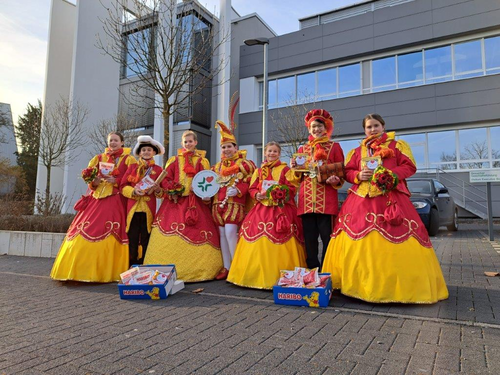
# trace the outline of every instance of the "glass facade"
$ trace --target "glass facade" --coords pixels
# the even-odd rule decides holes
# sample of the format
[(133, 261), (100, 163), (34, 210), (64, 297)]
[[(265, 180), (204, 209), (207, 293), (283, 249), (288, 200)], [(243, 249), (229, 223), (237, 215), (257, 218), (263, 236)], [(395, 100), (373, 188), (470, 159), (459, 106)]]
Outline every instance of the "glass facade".
[(126, 78), (138, 75), (139, 74), (147, 72), (148, 58), (151, 45), (151, 28), (146, 28), (146, 29), (125, 35), (127, 49), (125, 55), (125, 60), (122, 72), (122, 78)]
[[(402, 54), (397, 54), (376, 59), (362, 61), (352, 64), (313, 71), (297, 75), (292, 75), (278, 79), (278, 83), (274, 80), (269, 80), (269, 107), (273, 108), (286, 106), (292, 104), (313, 102), (403, 88), (500, 73), (500, 35), (430, 48), (423, 48)], [(262, 103), (261, 95), (258, 103)], [(361, 72), (363, 64), (363, 75)]]

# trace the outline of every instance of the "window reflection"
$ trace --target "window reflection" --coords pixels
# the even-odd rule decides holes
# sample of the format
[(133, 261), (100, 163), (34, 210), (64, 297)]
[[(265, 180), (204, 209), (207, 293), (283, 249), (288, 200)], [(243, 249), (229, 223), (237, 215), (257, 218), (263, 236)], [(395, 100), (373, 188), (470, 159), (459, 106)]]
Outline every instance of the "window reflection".
[(317, 72), (317, 94), (318, 98), (325, 100), (329, 99), (336, 98), (337, 90), (337, 68), (333, 68), (331, 69), (321, 70)]
[(338, 76), (339, 74), (339, 97), (343, 97), (355, 95), (359, 95), (361, 87), (361, 74), (360, 63), (339, 67)]
[(485, 54), (485, 59), (486, 71), (492, 73), (496, 71), (500, 70), (500, 36), (496, 36), (498, 37), (487, 38), (484, 40)]
[(481, 41), (479, 40), (469, 42), (456, 44), (454, 46), (455, 74), (461, 76), (460, 78), (464, 78), (482, 75)]
[(384, 58), (372, 61), (372, 91), (376, 92), (395, 89), (396, 87), (396, 64), (395, 55), (390, 57)]
[(422, 53), (420, 50), (419, 52), (411, 53), (403, 55), (398, 55), (398, 87), (402, 88), (407, 87), (418, 85), (423, 83), (423, 70)]
[(456, 169), (456, 164), (454, 168), (450, 167), (455, 164), (446, 164), (449, 162), (456, 161), (455, 131), (445, 131), (443, 132), (436, 132), (428, 134), (428, 144), (429, 162), (431, 167), (440, 166), (443, 170), (445, 165), (447, 169)]
[(451, 46), (440, 47), (431, 49), (427, 49), (424, 51), (425, 57), (425, 77), (426, 83), (434, 83), (446, 81), (452, 79)]
[(499, 168), (500, 166), (500, 126), (496, 126), (498, 127), (492, 127), (488, 130), (490, 130), (489, 138), (491, 143), (492, 152), (493, 166), (495, 168)]
[(486, 128), (480, 128), (478, 129), (468, 129), (459, 131), (459, 137), (460, 159), (463, 160), (480, 160), (488, 158), (488, 148), (486, 136)]
[(352, 150), (360, 146), (361, 142), (361, 139), (357, 139), (353, 140), (347, 140), (339, 141), (339, 143), (343, 151), (345, 156)]
[(278, 98), (278, 106), (286, 106), (293, 105), (296, 99), (295, 94), (295, 76), (283, 78), (278, 79), (278, 88), (277, 92)]
[(150, 45), (151, 44), (150, 35), (150, 29), (149, 28), (132, 33), (125, 36), (127, 42), (127, 46), (123, 76), (126, 77), (131, 77), (148, 71), (148, 65)]
[(312, 73), (302, 74), (297, 76), (297, 100), (299, 103), (310, 102), (314, 101), (315, 91), (315, 74), (313, 71)]
[[(268, 88), (269, 86), (268, 93), (268, 104), (269, 108), (276, 108), (277, 106), (277, 81), (275, 80), (271, 80), (269, 81), (268, 82)], [(262, 99), (261, 98), (260, 103), (262, 103)]]

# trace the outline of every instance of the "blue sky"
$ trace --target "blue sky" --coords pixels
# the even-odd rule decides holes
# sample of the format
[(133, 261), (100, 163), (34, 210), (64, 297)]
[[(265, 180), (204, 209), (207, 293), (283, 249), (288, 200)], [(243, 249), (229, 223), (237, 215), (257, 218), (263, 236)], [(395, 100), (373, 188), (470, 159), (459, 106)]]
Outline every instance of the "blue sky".
[[(51, 0), (0, 0), (0, 102), (11, 104), (14, 120), (17, 124), (17, 117), (23, 114), (28, 103), (34, 104), (43, 97), (50, 6)], [(366, 0), (315, 0), (311, 1), (297, 0), (232, 0), (232, 6), (242, 16), (252, 13), (258, 13), (271, 28), (279, 35), (289, 33), (299, 29), (298, 19), (318, 13), (330, 10), (354, 3), (364, 2)], [(218, 15), (219, 0), (198, 0), (209, 10), (215, 10)]]

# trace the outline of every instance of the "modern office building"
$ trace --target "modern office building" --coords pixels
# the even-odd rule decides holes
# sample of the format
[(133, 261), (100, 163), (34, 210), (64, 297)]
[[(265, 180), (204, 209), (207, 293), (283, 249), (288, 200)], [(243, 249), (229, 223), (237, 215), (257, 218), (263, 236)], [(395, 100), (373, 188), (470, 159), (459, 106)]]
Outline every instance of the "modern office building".
[[(145, 90), (140, 101), (133, 103), (128, 95), (138, 82), (130, 65), (133, 61), (129, 52), (123, 50), (123, 61), (115, 61), (98, 48), (96, 36), (100, 37), (105, 46), (113, 46), (113, 40), (108, 39), (103, 29), (103, 21), (108, 15), (108, 9), (114, 9), (115, 0), (83, 1), (52, 0), (51, 6), (45, 89), (43, 101), (44, 109), (63, 98), (87, 107), (90, 111), (84, 125), (84, 131), (90, 131), (101, 121), (115, 118), (119, 114), (137, 122), (135, 133), (152, 135), (159, 140), (163, 139), (162, 129), (169, 127), (172, 153), (179, 145), (182, 132), (190, 128), (199, 134), (199, 147), (208, 151), (211, 160), (216, 160), (218, 148), (218, 136), (214, 124), (217, 119), (228, 121), (228, 107), (231, 94), (239, 89), (239, 48), (244, 39), (260, 36), (272, 37), (277, 35), (256, 13), (241, 17), (232, 7), (230, 0), (221, 0), (220, 5), (221, 10), (220, 17), (216, 17), (195, 0), (182, 1), (177, 4), (177, 16), (179, 20), (191, 19), (201, 31), (211, 28), (218, 30), (214, 34), (227, 36), (223, 45), (206, 68), (206, 75), (221, 61), (226, 61), (224, 68), (202, 93), (177, 111), (171, 118), (169, 124), (163, 124), (162, 117), (153, 108), (155, 94), (150, 90)], [(66, 199), (63, 211), (71, 213), (74, 202), (85, 192), (85, 185), (79, 177), (82, 169), (86, 167), (91, 155), (89, 151), (93, 147), (75, 147), (68, 151), (66, 160), (74, 159), (62, 168), (53, 168), (51, 176), (51, 192), (63, 194)], [(137, 19), (124, 17), (123, 38), (130, 42), (149, 32), (150, 27), (142, 22), (140, 30), (136, 27)], [(46, 170), (39, 164), (36, 189), (45, 191)], [(146, 16), (151, 26), (161, 27), (153, 11)], [(126, 12), (135, 15), (135, 8), (129, 8)], [(197, 84), (197, 77), (193, 77), (191, 84)], [(129, 1), (129, 6), (134, 7), (134, 1)], [(144, 109), (137, 112), (137, 107)]]
[[(11, 108), (10, 104), (4, 103), (0, 103), (0, 158), (5, 159), (13, 166), (17, 165), (17, 159), (16, 155), (17, 149), (14, 130), (14, 125), (13, 125)], [(14, 189), (15, 181), (13, 180), (0, 187), (0, 194), (9, 193)]]
[[(500, 169), (500, 1), (450, 0), (372, 0), (300, 19), (300, 31), (270, 38), (268, 59), (269, 83), (269, 119), (279, 113), (290, 113), (294, 105), (320, 107), (332, 112), (335, 119), (334, 138), (341, 143), (345, 154), (358, 145), (363, 136), (362, 119), (367, 113), (380, 113), (386, 121), (386, 130), (393, 131), (411, 145), (421, 175), (438, 178), (449, 188), (464, 216), (486, 216), (485, 184), (469, 184), (469, 171)], [(240, 80), (242, 103), (239, 118), (241, 144), (255, 144), (257, 154), (261, 143), (263, 60), (262, 46), (241, 46), (240, 51)], [(493, 183), (493, 215), (500, 217), (500, 183)], [(281, 140), (274, 123), (269, 121), (269, 139)]]

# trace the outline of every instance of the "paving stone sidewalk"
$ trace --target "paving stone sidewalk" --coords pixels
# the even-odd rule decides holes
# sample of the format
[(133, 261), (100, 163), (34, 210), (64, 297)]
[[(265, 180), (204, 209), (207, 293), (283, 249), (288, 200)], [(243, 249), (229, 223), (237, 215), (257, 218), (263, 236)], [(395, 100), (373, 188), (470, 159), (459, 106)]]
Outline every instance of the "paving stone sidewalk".
[[(0, 256), (0, 374), (240, 374), (500, 374), (500, 277), (486, 277), (483, 271), (500, 271), (500, 257), (495, 248), (498, 243), (488, 241), (485, 228), (465, 224), (459, 231), (454, 233), (442, 231), (432, 240), (450, 290), (450, 298), (435, 305), (379, 305), (361, 302), (335, 293), (329, 307), (325, 309), (300, 308), (274, 305), (271, 292), (240, 288), (221, 281), (191, 284), (183, 291), (162, 301), (127, 301), (119, 299), (116, 284), (59, 283), (48, 278), (53, 259)], [(198, 288), (205, 289), (199, 294), (191, 293)]]

